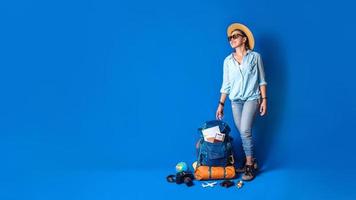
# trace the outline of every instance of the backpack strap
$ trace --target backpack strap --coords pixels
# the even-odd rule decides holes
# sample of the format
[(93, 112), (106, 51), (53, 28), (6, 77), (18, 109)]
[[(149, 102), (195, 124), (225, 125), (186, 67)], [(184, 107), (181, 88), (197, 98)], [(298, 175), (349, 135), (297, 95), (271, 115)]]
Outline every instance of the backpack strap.
[(202, 137), (200, 140), (199, 150), (197, 160), (197, 166), (195, 167), (199, 167), (201, 164), (202, 160), (202, 156), (201, 147), (204, 141), (204, 140)]

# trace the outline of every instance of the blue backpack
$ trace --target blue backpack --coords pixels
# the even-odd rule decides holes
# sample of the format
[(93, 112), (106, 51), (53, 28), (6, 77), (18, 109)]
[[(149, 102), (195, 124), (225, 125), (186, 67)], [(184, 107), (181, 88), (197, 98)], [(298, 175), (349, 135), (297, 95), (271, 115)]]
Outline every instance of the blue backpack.
[[(203, 124), (201, 128), (197, 129), (200, 134), (201, 138), (199, 143), (198, 152), (197, 167), (202, 166), (200, 165), (207, 166), (219, 166), (224, 167), (233, 165), (234, 163), (232, 144), (232, 139), (229, 135), (231, 130), (227, 123), (219, 120), (214, 120), (212, 121), (208, 121)], [(219, 142), (212, 143), (204, 140), (203, 130), (214, 127), (219, 125), (220, 132), (225, 134), (225, 137), (223, 141)]]

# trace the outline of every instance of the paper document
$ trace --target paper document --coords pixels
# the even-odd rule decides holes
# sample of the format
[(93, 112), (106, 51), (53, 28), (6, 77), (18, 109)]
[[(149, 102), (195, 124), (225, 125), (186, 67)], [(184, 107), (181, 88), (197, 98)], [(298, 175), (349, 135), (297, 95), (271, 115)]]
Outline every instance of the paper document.
[(216, 142), (223, 142), (225, 137), (225, 134), (223, 133), (217, 133), (215, 139), (216, 140), (218, 141)]
[(209, 128), (202, 130), (202, 131), (204, 138), (205, 141), (209, 141), (210, 142), (214, 140), (218, 132), (219, 134), (220, 132), (219, 126), (215, 126), (210, 128)]

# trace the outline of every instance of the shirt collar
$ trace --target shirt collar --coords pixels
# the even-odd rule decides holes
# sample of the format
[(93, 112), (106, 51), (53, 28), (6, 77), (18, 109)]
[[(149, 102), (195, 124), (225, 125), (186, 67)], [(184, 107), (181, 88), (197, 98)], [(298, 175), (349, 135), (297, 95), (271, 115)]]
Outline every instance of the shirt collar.
[[(244, 56), (246, 56), (253, 51), (249, 49), (246, 51), (246, 55)], [(230, 59), (234, 59), (233, 52), (234, 54), (234, 50), (230, 55), (231, 55)]]

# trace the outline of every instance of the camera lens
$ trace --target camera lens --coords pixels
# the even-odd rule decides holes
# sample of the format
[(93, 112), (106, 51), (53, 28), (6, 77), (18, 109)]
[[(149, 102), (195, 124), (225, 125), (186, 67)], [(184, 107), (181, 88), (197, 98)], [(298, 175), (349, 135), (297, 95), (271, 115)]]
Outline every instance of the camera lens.
[(189, 187), (193, 185), (193, 182), (191, 178), (190, 177), (186, 177), (184, 178), (184, 182), (188, 187), (189, 185)]

